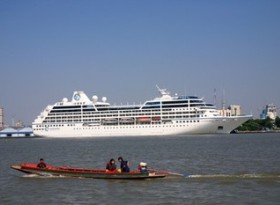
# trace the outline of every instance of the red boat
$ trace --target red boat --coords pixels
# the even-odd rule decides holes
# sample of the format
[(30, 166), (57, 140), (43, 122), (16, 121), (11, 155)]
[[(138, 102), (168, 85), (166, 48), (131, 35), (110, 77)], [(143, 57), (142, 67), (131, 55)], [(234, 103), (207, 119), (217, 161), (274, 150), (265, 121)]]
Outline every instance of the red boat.
[(28, 174), (35, 174), (41, 176), (55, 176), (78, 177), (86, 178), (107, 179), (140, 179), (159, 178), (163, 178), (169, 175), (175, 175), (165, 171), (158, 171), (148, 170), (144, 172), (136, 171), (124, 172), (112, 171), (108, 171), (101, 169), (86, 169), (82, 168), (64, 167), (60, 167), (49, 165), (46, 166), (46, 168), (39, 168), (38, 169), (37, 164), (26, 163), (22, 163), (24, 164), (16, 165), (12, 165), (11, 168)]

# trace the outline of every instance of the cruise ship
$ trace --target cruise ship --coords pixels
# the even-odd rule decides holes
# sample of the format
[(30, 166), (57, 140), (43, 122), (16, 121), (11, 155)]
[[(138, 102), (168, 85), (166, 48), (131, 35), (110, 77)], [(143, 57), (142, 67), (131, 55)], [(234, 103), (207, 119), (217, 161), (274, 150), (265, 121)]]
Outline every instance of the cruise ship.
[(229, 133), (243, 123), (252, 117), (251, 115), (233, 116), (221, 116), (214, 105), (205, 103), (203, 99), (196, 96), (180, 96), (176, 94), (172, 97), (166, 89), (161, 89), (157, 86), (160, 96), (139, 105), (112, 105), (107, 102), (107, 97), (102, 97), (100, 101), (96, 95), (90, 99), (83, 91), (74, 91), (71, 102), (66, 98), (52, 105), (48, 105), (34, 121), (32, 125), (33, 131), (35, 136), (46, 137), (95, 137), (118, 136), (156, 136), (179, 135), (206, 134)]

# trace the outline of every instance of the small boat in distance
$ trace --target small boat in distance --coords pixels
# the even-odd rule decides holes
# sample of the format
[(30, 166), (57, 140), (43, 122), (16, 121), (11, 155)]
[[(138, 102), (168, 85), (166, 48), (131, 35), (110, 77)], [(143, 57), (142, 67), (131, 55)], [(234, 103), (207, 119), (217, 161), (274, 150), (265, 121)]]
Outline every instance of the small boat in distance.
[(46, 168), (39, 168), (38, 169), (37, 164), (27, 163), (22, 163), (24, 164), (16, 165), (12, 165), (11, 168), (28, 174), (35, 174), (39, 176), (52, 176), (75, 177), (84, 178), (107, 179), (144, 179), (163, 178), (169, 176), (180, 176), (179, 174), (171, 173), (172, 172), (162, 171), (148, 170), (144, 172), (142, 172), (138, 170), (127, 172), (110, 171), (103, 169), (86, 169), (82, 168), (64, 167), (60, 167), (49, 165), (46, 166)]

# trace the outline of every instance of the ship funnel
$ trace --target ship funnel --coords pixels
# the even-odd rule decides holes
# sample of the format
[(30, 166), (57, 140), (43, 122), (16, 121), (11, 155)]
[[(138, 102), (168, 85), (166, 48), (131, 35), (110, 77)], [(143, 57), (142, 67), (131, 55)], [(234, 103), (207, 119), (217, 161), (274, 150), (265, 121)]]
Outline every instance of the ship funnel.
[(72, 101), (75, 102), (81, 102), (86, 103), (91, 102), (89, 98), (87, 96), (83, 91), (75, 91), (73, 95)]

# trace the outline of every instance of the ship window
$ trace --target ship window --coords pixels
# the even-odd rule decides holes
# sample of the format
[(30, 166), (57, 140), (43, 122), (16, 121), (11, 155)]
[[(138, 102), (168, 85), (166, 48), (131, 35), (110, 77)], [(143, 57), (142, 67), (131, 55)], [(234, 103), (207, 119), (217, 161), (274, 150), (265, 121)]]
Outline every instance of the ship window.
[(223, 130), (223, 126), (218, 126), (218, 130)]

